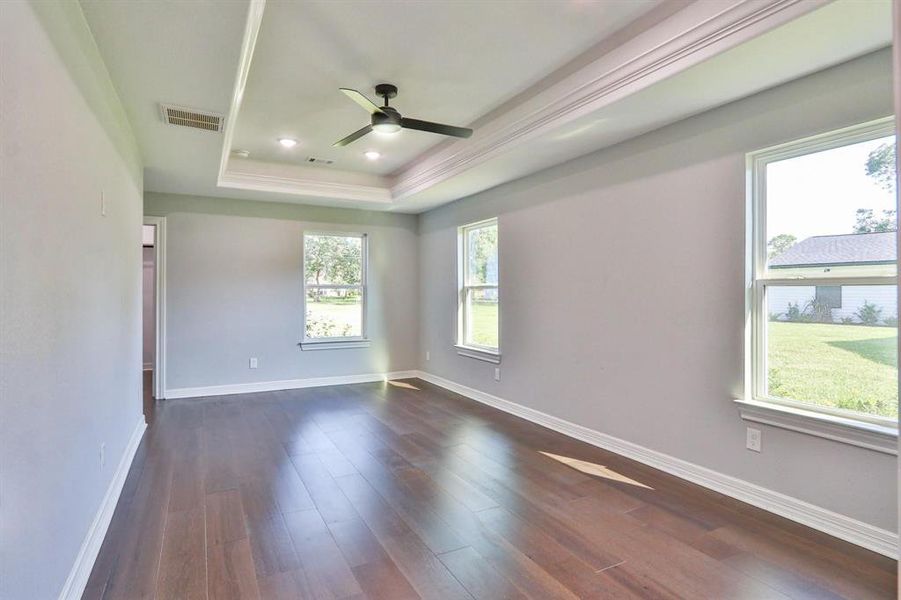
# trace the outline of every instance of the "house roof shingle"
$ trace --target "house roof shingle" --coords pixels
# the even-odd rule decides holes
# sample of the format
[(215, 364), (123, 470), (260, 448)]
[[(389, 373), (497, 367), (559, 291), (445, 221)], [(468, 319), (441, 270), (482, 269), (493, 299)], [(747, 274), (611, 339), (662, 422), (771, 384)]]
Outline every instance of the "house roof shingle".
[(816, 236), (805, 239), (769, 261), (770, 268), (880, 263), (894, 262), (896, 254), (895, 232)]

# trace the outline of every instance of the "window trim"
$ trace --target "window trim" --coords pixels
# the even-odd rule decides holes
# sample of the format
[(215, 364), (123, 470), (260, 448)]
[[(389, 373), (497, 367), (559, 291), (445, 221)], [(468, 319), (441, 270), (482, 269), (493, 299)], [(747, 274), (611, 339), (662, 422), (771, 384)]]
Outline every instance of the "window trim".
[[(303, 231), (301, 237), (302, 242), (301, 253), (301, 277), (302, 283), (301, 298), (302, 302), (301, 321), (301, 340), (298, 344), (302, 350), (319, 350), (357, 348), (368, 347), (371, 341), (368, 337), (367, 319), (368, 293), (368, 268), (369, 264), (368, 251), (368, 234), (359, 232), (331, 231)], [(361, 285), (327, 284), (308, 286), (306, 279), (305, 260), (306, 236), (356, 237), (361, 239)], [(306, 317), (307, 291), (309, 287), (324, 289), (361, 289), (361, 335), (324, 338), (308, 338), (306, 332)]]
[(844, 443), (892, 455), (898, 455), (898, 429), (888, 426), (878, 425), (855, 419), (851, 419), (824, 413), (786, 406), (766, 401), (743, 400), (737, 399), (735, 403), (740, 413), (742, 419)]
[[(498, 227), (498, 246), (500, 238), (499, 231), (499, 222), (497, 216), (463, 225), (458, 227), (457, 276), (457, 303), (455, 347), (459, 355), (496, 364), (501, 363), (500, 330), (500, 316), (501, 312), (500, 293), (500, 276), (498, 272), (498, 284), (468, 284), (467, 280), (468, 248), (466, 242), (466, 236), (469, 231), (490, 226)], [(471, 343), (467, 344), (465, 340), (466, 320), (465, 309), (467, 296), (473, 289), (497, 289), (498, 301), (498, 348)], [(500, 262), (499, 247), (498, 248), (498, 267)]]
[(767, 255), (766, 208), (766, 166), (770, 163), (895, 135), (894, 117), (883, 118), (763, 149), (747, 154), (746, 265), (746, 285), (745, 379), (742, 399), (736, 400), (743, 418), (877, 450), (897, 453), (898, 420), (768, 396), (761, 392), (766, 389), (766, 333), (767, 321), (766, 288), (773, 286), (872, 285), (898, 285), (897, 274), (869, 274), (858, 276), (807, 277), (797, 274), (781, 274), (766, 270)]

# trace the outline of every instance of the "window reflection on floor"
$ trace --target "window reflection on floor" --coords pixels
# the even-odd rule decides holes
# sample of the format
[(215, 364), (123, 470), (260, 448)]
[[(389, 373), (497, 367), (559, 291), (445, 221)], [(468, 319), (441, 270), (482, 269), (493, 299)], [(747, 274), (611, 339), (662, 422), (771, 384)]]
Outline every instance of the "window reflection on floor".
[(420, 388), (408, 383), (402, 381), (394, 380), (388, 380), (387, 383), (392, 386), (405, 389), (409, 389), (418, 391)]
[(541, 454), (558, 461), (570, 467), (587, 474), (644, 488), (653, 490), (653, 488), (635, 480), (625, 476), (604, 466), (570, 457), (562, 456), (542, 451), (540, 451)]

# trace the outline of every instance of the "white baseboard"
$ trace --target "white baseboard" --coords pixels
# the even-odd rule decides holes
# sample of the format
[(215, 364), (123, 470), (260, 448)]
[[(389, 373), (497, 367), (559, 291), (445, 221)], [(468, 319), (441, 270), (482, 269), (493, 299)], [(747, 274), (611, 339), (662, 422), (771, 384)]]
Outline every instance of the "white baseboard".
[(126, 447), (105, 495), (84, 540), (68, 577), (59, 596), (60, 600), (79, 600), (82, 596), (111, 521), (136, 452), (146, 428), (145, 417), (141, 416)]
[(367, 374), (272, 381), (186, 388), (166, 389), (164, 397), (168, 399), (189, 398), (262, 392), (326, 386), (364, 383), (418, 377), (418, 371), (399, 371), (379, 374)]
[(613, 452), (804, 525), (892, 558), (898, 559), (898, 534), (760, 486), (579, 425), (428, 373), (420, 371), (418, 375), (421, 379), (482, 403), (606, 450)]

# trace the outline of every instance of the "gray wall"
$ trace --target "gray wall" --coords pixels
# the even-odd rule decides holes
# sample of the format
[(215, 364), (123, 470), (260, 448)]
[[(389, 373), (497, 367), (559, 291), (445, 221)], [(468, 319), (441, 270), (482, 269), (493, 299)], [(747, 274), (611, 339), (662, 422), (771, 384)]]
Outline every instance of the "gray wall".
[[(423, 214), (420, 221), (421, 367), (428, 372), (644, 446), (793, 496), (889, 530), (896, 530), (895, 457), (779, 429), (764, 427), (762, 454), (745, 450), (745, 425), (732, 401), (742, 390), (744, 308), (745, 153), (781, 142), (892, 114), (890, 53), (884, 51), (704, 114), (600, 152)], [(502, 351), (501, 382), (493, 381), (494, 365), (459, 356), (454, 350), (456, 226), (495, 215), (499, 216)]]
[[(133, 139), (77, 2), (3, 2), (0, 8), (0, 105), (3, 110), (0, 135), (0, 396), (3, 417), (0, 423), (0, 596), (5, 600), (40, 600), (58, 597), (134, 429), (141, 420), (141, 170)], [(106, 466), (100, 468), (99, 444), (106, 443)], [(107, 217), (100, 215), (101, 189), (107, 199)]]
[[(416, 368), (418, 345), (418, 298), (417, 221), (416, 216), (246, 201), (154, 194), (145, 194), (145, 214), (167, 217), (166, 271), (167, 351), (166, 389), (172, 389), (333, 376), (380, 373)], [(368, 336), (373, 340), (370, 348), (311, 351), (301, 351), (297, 345), (301, 334), (302, 298), (301, 284), (302, 234), (304, 230), (361, 232), (369, 234)], [(259, 357), (259, 369), (249, 370), (249, 357)]]

